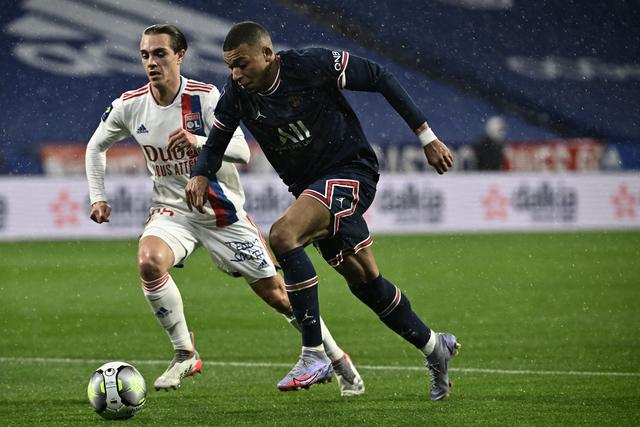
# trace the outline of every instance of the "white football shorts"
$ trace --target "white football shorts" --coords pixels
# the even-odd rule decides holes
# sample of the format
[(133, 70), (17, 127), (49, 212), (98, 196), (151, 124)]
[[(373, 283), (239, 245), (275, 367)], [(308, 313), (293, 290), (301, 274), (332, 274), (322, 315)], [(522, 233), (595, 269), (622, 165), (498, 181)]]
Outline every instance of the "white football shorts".
[(272, 256), (258, 228), (253, 224), (248, 216), (240, 215), (238, 221), (230, 225), (223, 227), (215, 227), (215, 221), (205, 224), (169, 208), (155, 207), (150, 210), (150, 217), (140, 238), (155, 236), (161, 238), (172, 250), (174, 254), (174, 265), (181, 265), (188, 256), (200, 245), (208, 252), (213, 261), (221, 271), (234, 276), (242, 276), (250, 284), (264, 278), (274, 276), (276, 272)]

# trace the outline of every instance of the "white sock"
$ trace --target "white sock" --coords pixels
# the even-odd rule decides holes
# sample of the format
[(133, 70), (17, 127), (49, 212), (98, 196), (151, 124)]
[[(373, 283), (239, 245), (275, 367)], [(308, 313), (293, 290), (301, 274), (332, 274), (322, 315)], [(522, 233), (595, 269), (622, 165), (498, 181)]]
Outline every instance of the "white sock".
[(142, 287), (144, 295), (161, 326), (165, 329), (171, 340), (174, 350), (188, 350), (192, 352), (193, 348), (183, 309), (183, 305), (181, 295), (178, 288), (169, 273), (165, 273), (162, 277), (156, 280), (148, 282), (141, 280)]
[(333, 338), (330, 332), (323, 321), (322, 317), (320, 317), (321, 328), (324, 348), (327, 355), (332, 362), (334, 362), (340, 359), (344, 356), (344, 352), (337, 344)]
[(320, 346), (306, 347), (308, 346), (302, 346), (302, 351), (304, 352), (305, 350), (317, 352), (323, 352), (324, 354), (325, 350), (323, 344), (318, 345)]
[(436, 332), (432, 330), (431, 329), (431, 334), (429, 339), (427, 343), (421, 350), (424, 354), (425, 356), (429, 356), (433, 351), (435, 347), (436, 341)]
[[(321, 317), (320, 319), (324, 350), (331, 361), (334, 362), (340, 359), (344, 356), (344, 352), (336, 343), (326, 325)], [(293, 327), (300, 331), (300, 327), (295, 316), (283, 315), (289, 322)], [(314, 349), (316, 347), (307, 347), (310, 349)]]

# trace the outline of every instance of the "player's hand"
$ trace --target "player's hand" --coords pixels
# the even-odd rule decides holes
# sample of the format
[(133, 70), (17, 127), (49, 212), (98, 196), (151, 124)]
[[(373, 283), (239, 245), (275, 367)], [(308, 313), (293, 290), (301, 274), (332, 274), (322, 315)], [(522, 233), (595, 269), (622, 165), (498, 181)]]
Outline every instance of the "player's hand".
[(178, 128), (170, 133), (168, 137), (168, 150), (171, 151), (175, 149), (181, 149), (186, 152), (189, 148), (196, 148), (197, 141), (196, 136), (182, 128)]
[(424, 152), (428, 162), (439, 174), (442, 174), (453, 166), (453, 156), (447, 146), (443, 142), (438, 139), (436, 139), (424, 147)]
[(111, 213), (112, 209), (108, 203), (104, 201), (98, 201), (91, 205), (90, 218), (95, 222), (99, 224), (105, 222), (109, 222), (109, 217)]
[(195, 176), (190, 179), (185, 188), (185, 192), (187, 204), (190, 211), (193, 211), (194, 206), (200, 213), (205, 213), (203, 208), (208, 190), (209, 186), (208, 179), (204, 176)]

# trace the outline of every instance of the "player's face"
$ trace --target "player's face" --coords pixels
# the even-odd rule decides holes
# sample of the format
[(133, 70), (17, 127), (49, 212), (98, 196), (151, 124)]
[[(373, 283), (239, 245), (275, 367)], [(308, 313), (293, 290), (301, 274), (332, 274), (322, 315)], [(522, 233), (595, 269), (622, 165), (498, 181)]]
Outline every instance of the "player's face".
[(179, 79), (180, 71), (180, 65), (184, 57), (185, 50), (174, 52), (171, 46), (170, 36), (166, 34), (151, 34), (147, 35), (143, 35), (140, 44), (140, 51), (142, 63), (151, 84), (155, 86), (164, 86), (169, 82)]
[(269, 72), (270, 66), (273, 62), (275, 57), (273, 50), (269, 47), (252, 46), (247, 44), (241, 44), (237, 49), (223, 52), (224, 60), (231, 70), (233, 80), (240, 84), (248, 92), (266, 91), (272, 83), (269, 79)]

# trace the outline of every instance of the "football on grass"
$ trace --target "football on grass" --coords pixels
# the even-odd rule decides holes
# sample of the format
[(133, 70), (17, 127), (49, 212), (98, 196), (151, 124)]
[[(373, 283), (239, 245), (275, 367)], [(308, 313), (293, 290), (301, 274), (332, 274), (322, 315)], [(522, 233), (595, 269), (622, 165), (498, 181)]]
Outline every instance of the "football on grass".
[(131, 417), (142, 408), (146, 400), (146, 385), (143, 377), (135, 367), (125, 362), (115, 361), (106, 363), (95, 370), (90, 379), (87, 390), (89, 400), (96, 413), (107, 419), (122, 419)]

